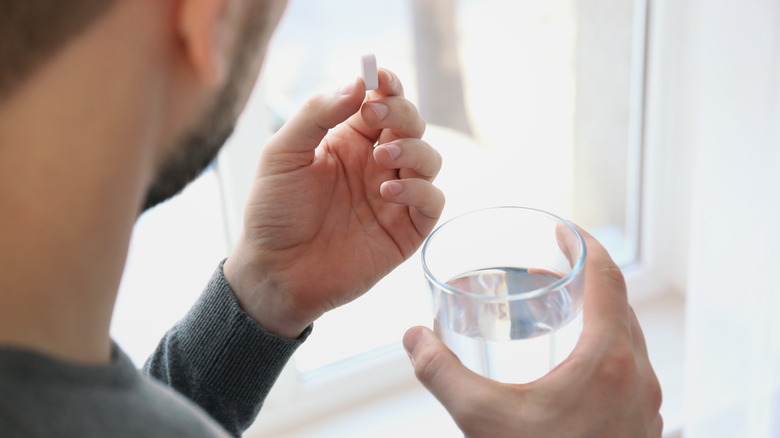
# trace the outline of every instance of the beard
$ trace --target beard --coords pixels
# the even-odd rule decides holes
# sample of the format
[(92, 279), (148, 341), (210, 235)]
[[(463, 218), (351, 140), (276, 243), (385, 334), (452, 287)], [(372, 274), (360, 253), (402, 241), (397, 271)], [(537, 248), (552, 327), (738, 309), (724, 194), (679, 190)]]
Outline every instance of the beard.
[(233, 115), (236, 97), (234, 92), (226, 88), (220, 92), (217, 102), (201, 121), (196, 128), (187, 133), (174, 150), (173, 155), (169, 156), (158, 169), (156, 177), (147, 191), (142, 210), (143, 212), (177, 195), (192, 181), (198, 177), (215, 159), (223, 145), (231, 135), (234, 129), (237, 117)]
[(267, 2), (255, 2), (253, 11), (247, 14), (248, 19), (244, 26), (226, 83), (217, 94), (214, 102), (211, 106), (192, 128), (181, 137), (173, 151), (158, 168), (155, 178), (147, 191), (142, 210), (143, 212), (169, 199), (179, 193), (211, 164), (224, 144), (231, 135), (241, 112), (251, 91), (260, 69), (268, 40), (278, 20), (279, 16), (269, 12)]

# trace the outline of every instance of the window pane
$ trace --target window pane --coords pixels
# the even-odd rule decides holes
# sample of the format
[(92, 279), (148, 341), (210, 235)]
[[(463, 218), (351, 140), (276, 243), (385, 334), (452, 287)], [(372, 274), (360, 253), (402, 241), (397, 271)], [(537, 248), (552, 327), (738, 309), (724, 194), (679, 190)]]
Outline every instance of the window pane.
[[(621, 264), (635, 261), (639, 205), (639, 140), (644, 40), (644, 3), (591, 0), (457, 0), (390, 2), (366, 2), (358, 0), (293, 0), (273, 41), (264, 69), (264, 93), (273, 112), (284, 121), (311, 95), (336, 88), (358, 75), (360, 54), (375, 53), (379, 65), (394, 71), (401, 78), (408, 98), (417, 103), (429, 126), (424, 138), (441, 152), (445, 165), (436, 183), (448, 197), (443, 219), (480, 207), (511, 204), (538, 207), (572, 219), (598, 236)], [(430, 325), (431, 317), (418, 254), (358, 301), (325, 315), (316, 325), (315, 333), (296, 355), (297, 367), (306, 373), (392, 343), (397, 345), (407, 327), (417, 324)]]
[(227, 250), (225, 229), (223, 220), (218, 181), (211, 167), (176, 197), (144, 213), (136, 223), (112, 320), (111, 329), (112, 338), (125, 350), (136, 365), (140, 367), (151, 353), (167, 330), (187, 312), (202, 292), (221, 259), (226, 256)]

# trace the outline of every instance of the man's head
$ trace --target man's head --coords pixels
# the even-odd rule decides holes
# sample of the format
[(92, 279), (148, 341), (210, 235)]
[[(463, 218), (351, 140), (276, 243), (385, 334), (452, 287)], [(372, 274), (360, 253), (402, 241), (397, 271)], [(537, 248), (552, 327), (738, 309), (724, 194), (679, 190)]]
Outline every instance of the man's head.
[[(149, 186), (143, 208), (148, 208), (176, 194), (211, 162), (231, 132), (250, 92), (259, 71), (270, 36), (278, 21), (286, 1), (282, 0), (60, 0), (2, 0), (0, 6), (0, 107), (32, 76), (62, 49), (96, 23), (114, 7), (126, 1), (156, 2), (155, 7), (161, 10), (159, 2), (170, 5), (172, 40), (179, 44), (182, 57), (205, 88), (212, 88), (212, 94), (203, 107), (194, 112), (168, 143), (159, 145), (156, 176)], [(141, 25), (137, 32), (145, 32)]]
[(4, 229), (0, 237), (0, 344), (20, 345), (72, 361), (104, 364), (110, 357), (110, 322), (131, 236), (140, 209), (177, 192), (215, 154), (248, 97), (273, 28), (281, 15), (284, 0), (0, 0), (0, 221)]

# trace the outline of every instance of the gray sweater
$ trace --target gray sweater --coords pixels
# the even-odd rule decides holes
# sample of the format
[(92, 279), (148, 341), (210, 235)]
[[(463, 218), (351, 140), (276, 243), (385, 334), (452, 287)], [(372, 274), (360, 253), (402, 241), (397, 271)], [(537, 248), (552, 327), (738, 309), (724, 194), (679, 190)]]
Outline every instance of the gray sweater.
[(136, 437), (217, 437), (238, 436), (253, 422), (269, 390), (294, 351), (310, 333), (310, 326), (298, 340), (288, 340), (268, 333), (240, 309), (219, 266), (202, 295), (189, 313), (166, 334), (141, 372), (135, 369), (127, 355), (114, 344), (112, 362), (105, 366), (84, 366), (65, 363), (33, 352), (0, 347), (0, 438), (33, 437), (109, 437), (113, 438)]

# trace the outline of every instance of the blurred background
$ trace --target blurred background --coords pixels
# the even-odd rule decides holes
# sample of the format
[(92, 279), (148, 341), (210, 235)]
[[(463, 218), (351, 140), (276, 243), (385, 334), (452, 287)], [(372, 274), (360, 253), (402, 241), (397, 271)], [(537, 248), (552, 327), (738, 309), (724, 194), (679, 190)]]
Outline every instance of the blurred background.
[[(358, 76), (360, 55), (374, 53), (380, 66), (395, 72), (429, 124), (424, 138), (441, 152), (445, 162), (436, 183), (448, 197), (442, 220), (484, 206), (523, 205), (551, 211), (585, 227), (602, 241), (627, 275), (630, 297), (644, 328), (653, 362), (663, 387), (666, 436), (780, 436), (780, 427), (771, 420), (780, 379), (780, 327), (769, 309), (780, 310), (780, 282), (775, 274), (779, 271), (780, 173), (780, 6), (773, 0), (757, 0), (748, 8), (736, 1), (606, 0), (409, 0), (374, 2), (356, 0), (292, 0), (274, 37), (255, 91), (233, 137), (215, 163), (180, 196), (146, 213), (137, 223), (111, 333), (140, 367), (164, 332), (192, 305), (220, 260), (227, 256), (241, 226), (242, 208), (261, 145), (313, 94), (332, 91)], [(341, 436), (460, 436), (448, 415), (416, 381), (399, 340), (412, 325), (431, 325), (432, 318), (418, 253), (360, 299), (321, 318), (280, 379), (249, 436), (310, 437)]]

